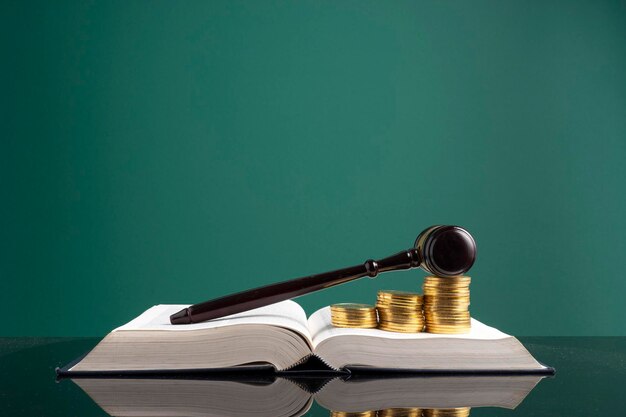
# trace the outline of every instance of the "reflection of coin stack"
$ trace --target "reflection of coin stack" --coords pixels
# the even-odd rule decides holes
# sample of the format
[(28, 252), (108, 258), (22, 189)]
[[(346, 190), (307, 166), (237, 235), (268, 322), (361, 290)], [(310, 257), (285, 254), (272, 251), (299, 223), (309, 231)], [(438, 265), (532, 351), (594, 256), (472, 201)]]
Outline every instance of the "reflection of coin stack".
[(468, 309), (470, 304), (470, 294), (469, 287), (471, 278), (466, 276), (446, 277), (447, 278), (429, 276), (425, 278), (423, 287), (424, 295), (424, 312), (427, 332), (444, 334), (465, 333), (470, 332), (470, 314)]
[(420, 294), (407, 292), (387, 290), (378, 292), (376, 308), (378, 312), (379, 318), (378, 328), (383, 330), (410, 333), (421, 332), (424, 326), (423, 305), (423, 298)]
[(423, 409), (423, 417), (467, 417), (470, 415), (471, 407), (463, 407), (461, 408), (457, 408), (435, 409)]
[(376, 417), (421, 417), (422, 413), (420, 408), (392, 408), (388, 409), (379, 410)]
[(334, 304), (330, 306), (331, 314), (331, 321), (333, 325), (337, 327), (356, 328), (373, 328), (377, 327), (377, 317), (375, 307), (367, 304), (343, 303), (338, 304)]
[(373, 411), (353, 412), (331, 411), (330, 416), (333, 417), (376, 417), (376, 410), (371, 410)]

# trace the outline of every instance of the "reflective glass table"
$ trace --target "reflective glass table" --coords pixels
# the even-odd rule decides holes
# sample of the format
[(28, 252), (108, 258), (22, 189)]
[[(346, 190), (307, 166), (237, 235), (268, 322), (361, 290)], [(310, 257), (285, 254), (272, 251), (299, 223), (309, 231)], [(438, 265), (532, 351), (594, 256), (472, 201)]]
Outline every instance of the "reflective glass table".
[[(421, 377), (385, 378), (361, 380), (338, 379), (327, 381), (314, 378), (290, 380), (263, 377), (233, 378), (120, 379), (57, 380), (55, 370), (92, 348), (100, 340), (92, 338), (0, 338), (0, 415), (25, 416), (104, 416), (112, 415), (159, 416), (317, 416), (458, 415), (487, 416), (555, 416), (626, 415), (626, 337), (527, 337), (519, 339), (537, 359), (557, 369), (554, 377)], [(442, 408), (456, 408), (447, 415)]]

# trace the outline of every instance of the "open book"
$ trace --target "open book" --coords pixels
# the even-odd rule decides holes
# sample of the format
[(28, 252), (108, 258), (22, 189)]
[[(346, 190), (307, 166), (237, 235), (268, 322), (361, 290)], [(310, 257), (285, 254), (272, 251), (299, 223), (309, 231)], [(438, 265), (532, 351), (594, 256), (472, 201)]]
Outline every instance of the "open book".
[(429, 409), (471, 407), (500, 407), (514, 410), (543, 377), (535, 375), (513, 376), (445, 376), (350, 379), (335, 377), (310, 384), (310, 379), (291, 379), (275, 377), (268, 380), (184, 379), (80, 378), (72, 380), (78, 385), (103, 409), (112, 416), (186, 416), (293, 417), (305, 414), (314, 400), (322, 407), (332, 411), (359, 412), (397, 408), (414, 408)]
[(176, 371), (183, 372), (214, 369), (257, 367), (263, 364), (271, 366), (278, 372), (291, 370), (315, 356), (327, 366), (329, 371), (351, 371), (394, 370), (434, 372), (550, 373), (554, 371), (536, 361), (517, 339), (472, 319), (471, 333), (449, 335), (422, 333), (397, 333), (374, 329), (337, 328), (332, 326), (329, 307), (322, 308), (307, 319), (304, 310), (294, 301), (286, 301), (223, 318), (195, 324), (183, 325), (169, 325), (169, 316), (187, 306), (181, 305), (156, 305), (130, 322), (112, 331), (95, 348), (76, 363), (57, 371), (61, 374), (96, 373), (153, 372)]

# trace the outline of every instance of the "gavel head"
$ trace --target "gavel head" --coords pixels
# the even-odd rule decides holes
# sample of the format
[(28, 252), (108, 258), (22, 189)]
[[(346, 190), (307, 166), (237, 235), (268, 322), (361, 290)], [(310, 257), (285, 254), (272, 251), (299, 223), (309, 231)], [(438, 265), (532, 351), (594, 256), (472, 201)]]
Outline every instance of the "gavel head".
[(422, 261), (420, 267), (431, 274), (444, 277), (461, 275), (467, 272), (472, 266), (476, 257), (476, 245), (474, 240), (468, 231), (458, 226), (445, 226), (440, 225), (433, 226), (423, 231), (417, 238), (414, 246), (420, 254)]

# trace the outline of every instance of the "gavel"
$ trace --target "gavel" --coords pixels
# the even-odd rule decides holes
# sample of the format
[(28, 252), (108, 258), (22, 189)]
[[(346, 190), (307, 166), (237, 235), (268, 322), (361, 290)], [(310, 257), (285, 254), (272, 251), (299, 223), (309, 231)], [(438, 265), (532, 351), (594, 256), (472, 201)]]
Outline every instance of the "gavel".
[(366, 276), (373, 278), (384, 272), (412, 269), (418, 267), (435, 276), (446, 277), (462, 275), (472, 267), (476, 257), (476, 243), (468, 231), (458, 226), (436, 225), (426, 229), (419, 234), (412, 248), (379, 260), (369, 259), (362, 264), (319, 274), (304, 277), (256, 288), (193, 305), (169, 316), (171, 324), (187, 324), (201, 322), (243, 312), (355, 280)]

